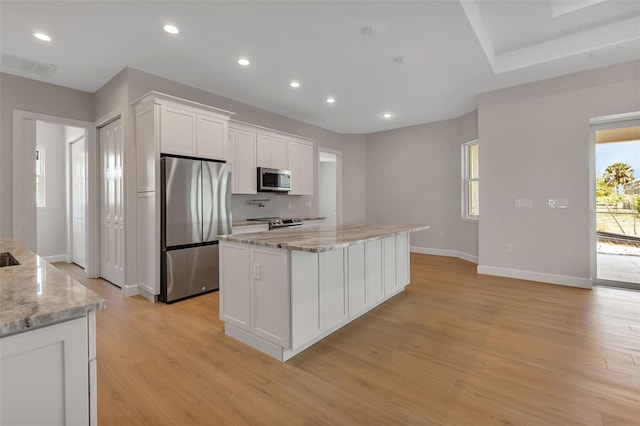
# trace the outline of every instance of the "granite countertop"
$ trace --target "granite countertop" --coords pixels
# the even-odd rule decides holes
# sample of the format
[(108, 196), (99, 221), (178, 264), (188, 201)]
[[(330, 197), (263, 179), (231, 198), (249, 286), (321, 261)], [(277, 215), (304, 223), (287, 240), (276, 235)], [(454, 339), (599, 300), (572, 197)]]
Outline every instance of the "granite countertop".
[(379, 239), (400, 233), (427, 230), (431, 226), (415, 225), (362, 225), (332, 226), (324, 225), (308, 229), (302, 228), (286, 228), (263, 232), (235, 235), (227, 235), (219, 236), (220, 240), (278, 248), (311, 252), (321, 252)]
[[(232, 225), (233, 227), (240, 226), (257, 225), (262, 224), (266, 224), (263, 222), (252, 220), (248, 220), (244, 219), (244, 220), (233, 221)], [(303, 222), (305, 221), (322, 220), (326, 219), (326, 217), (295, 217), (303, 220)]]
[(104, 299), (27, 249), (23, 248), (10, 239), (0, 239), (0, 252), (10, 252), (21, 265), (0, 267), (0, 337), (22, 332), (86, 315), (89, 312), (105, 308)]

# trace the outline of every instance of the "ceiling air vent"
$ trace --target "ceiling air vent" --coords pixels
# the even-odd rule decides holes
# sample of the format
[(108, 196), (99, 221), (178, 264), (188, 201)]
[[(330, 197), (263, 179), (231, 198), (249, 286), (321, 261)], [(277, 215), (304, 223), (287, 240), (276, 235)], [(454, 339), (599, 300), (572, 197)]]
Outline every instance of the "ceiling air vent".
[(46, 78), (50, 77), (54, 73), (58, 66), (52, 64), (40, 63), (16, 56), (2, 53), (1, 57), (0, 64), (4, 70), (11, 71), (11, 70), (20, 72), (22, 74), (28, 74)]

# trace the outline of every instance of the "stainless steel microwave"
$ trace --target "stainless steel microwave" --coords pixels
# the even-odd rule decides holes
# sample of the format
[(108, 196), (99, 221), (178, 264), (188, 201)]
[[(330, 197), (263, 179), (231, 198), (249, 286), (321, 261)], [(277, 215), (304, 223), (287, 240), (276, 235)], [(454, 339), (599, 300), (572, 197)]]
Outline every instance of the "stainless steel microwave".
[(257, 174), (257, 185), (258, 191), (281, 192), (291, 191), (291, 170), (275, 169), (262, 167), (258, 167)]

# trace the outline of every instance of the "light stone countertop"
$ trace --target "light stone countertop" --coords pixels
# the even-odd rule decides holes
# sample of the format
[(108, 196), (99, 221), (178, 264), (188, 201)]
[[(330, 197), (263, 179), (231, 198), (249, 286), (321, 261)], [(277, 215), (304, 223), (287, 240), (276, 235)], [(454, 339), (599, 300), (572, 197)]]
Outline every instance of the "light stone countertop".
[(401, 233), (427, 230), (431, 226), (417, 225), (353, 225), (333, 226), (323, 225), (308, 229), (302, 228), (286, 228), (262, 232), (234, 235), (227, 235), (219, 236), (219, 240), (278, 248), (311, 252), (322, 252), (383, 238)]
[(21, 265), (0, 267), (0, 337), (18, 333), (64, 321), (84, 316), (89, 312), (105, 308), (105, 300), (81, 284), (30, 251), (21, 247), (10, 239), (0, 239), (0, 252), (10, 252)]

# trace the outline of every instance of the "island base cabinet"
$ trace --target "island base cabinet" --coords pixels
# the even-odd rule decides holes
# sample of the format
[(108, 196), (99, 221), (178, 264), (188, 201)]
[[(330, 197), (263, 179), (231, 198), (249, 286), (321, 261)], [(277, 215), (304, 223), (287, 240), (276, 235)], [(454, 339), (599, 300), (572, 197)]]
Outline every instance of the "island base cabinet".
[(96, 424), (97, 418), (96, 408), (95, 329), (95, 311), (88, 317), (84, 317), (2, 338), (0, 342), (0, 424), (7, 425), (63, 424)]
[(241, 243), (221, 242), (220, 256), (221, 272), (220, 296), (221, 304), (221, 318), (225, 323), (225, 333), (281, 361), (286, 361), (359, 316), (401, 292), (409, 281), (409, 254), (408, 233), (402, 233), (394, 236), (317, 253), (265, 247)]

